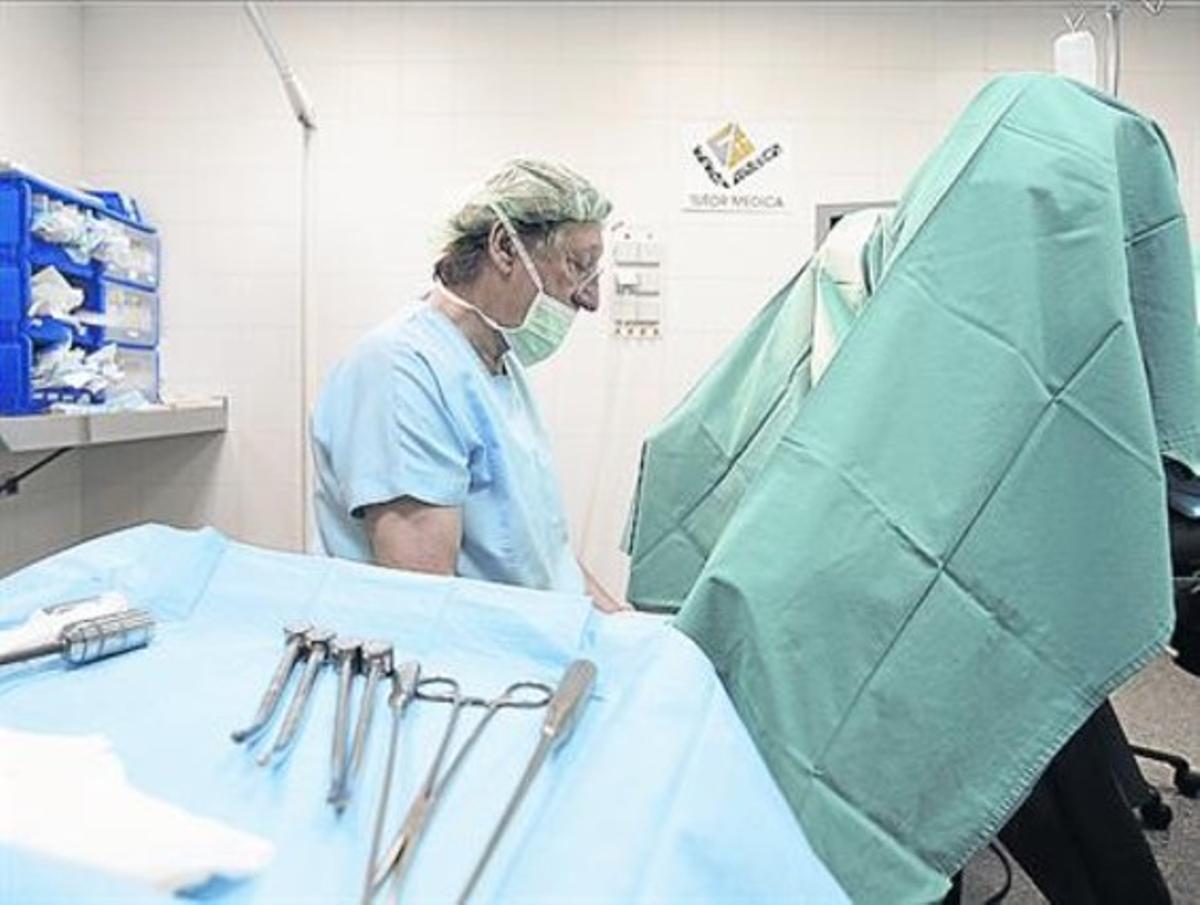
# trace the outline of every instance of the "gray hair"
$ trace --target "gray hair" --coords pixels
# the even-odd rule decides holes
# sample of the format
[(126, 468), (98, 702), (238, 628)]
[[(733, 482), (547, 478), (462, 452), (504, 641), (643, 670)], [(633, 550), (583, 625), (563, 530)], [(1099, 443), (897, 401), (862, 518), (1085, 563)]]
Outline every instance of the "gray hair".
[(453, 285), (471, 281), (479, 272), (486, 255), (488, 238), (498, 218), (491, 206), (499, 207), (512, 223), (523, 241), (531, 245), (557, 242), (560, 226), (569, 223), (603, 223), (613, 206), (588, 180), (564, 166), (542, 161), (519, 159), (509, 163), (484, 183), (444, 224), (439, 256), (434, 266), (434, 277), (444, 283)]

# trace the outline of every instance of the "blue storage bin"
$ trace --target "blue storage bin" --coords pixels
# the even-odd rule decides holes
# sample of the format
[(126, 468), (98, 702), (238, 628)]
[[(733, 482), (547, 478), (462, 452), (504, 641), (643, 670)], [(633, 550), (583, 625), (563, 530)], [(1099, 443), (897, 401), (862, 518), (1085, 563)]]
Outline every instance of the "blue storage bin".
[(157, 347), (159, 339), (159, 301), (158, 294), (145, 288), (109, 279), (101, 280), (104, 315), (107, 322), (103, 329), (103, 342), (116, 342), (122, 345), (149, 348)]
[(31, 388), (28, 376), (23, 380), (16, 378), (21, 374), (29, 375), (32, 369), (32, 343), (28, 338), (20, 337), (8, 342), (0, 340), (0, 412), (9, 413), (18, 413), (34, 411), (38, 409), (31, 397)]
[(109, 210), (138, 223), (144, 222), (135, 199), (120, 190), (111, 190), (88, 188), (84, 190), (99, 199)]
[[(133, 200), (113, 191), (90, 193), (68, 189), (21, 170), (0, 164), (0, 415), (36, 413), (55, 401), (102, 401), (103, 396), (61, 387), (34, 392), (30, 384), (35, 349), (61, 340), (70, 325), (48, 318), (29, 318), (32, 277), (44, 267), (54, 266), (70, 284), (84, 291), (82, 310), (97, 316), (72, 336), (73, 344), (91, 352), (113, 341), (131, 347), (118, 356), (130, 362), (131, 383), (155, 400), (158, 393), (158, 362), (156, 348), (159, 335), (159, 240), (156, 230), (143, 222)], [(56, 229), (47, 229), (46, 211)]]
[(119, 260), (102, 255), (105, 274), (127, 282), (153, 289), (157, 287), (159, 282), (159, 242), (157, 234), (142, 228), (136, 228), (123, 223), (121, 229), (130, 246), (130, 252)]
[(26, 333), (35, 349), (40, 346), (55, 345), (65, 342), (70, 343), (76, 341), (79, 335), (74, 325), (49, 317), (35, 317), (29, 319)]
[(0, 180), (0, 341), (15, 342), (29, 306), (30, 278), (29, 246), (30, 234), (24, 224), (28, 224), (28, 188), (21, 184)]
[(150, 402), (160, 402), (160, 373), (158, 350), (124, 346), (118, 346), (116, 360), (124, 373), (124, 377), (107, 389), (107, 397), (113, 397), (130, 390), (137, 390)]
[[(33, 349), (31, 339), (21, 336), (14, 342), (0, 342), (0, 414), (29, 414), (42, 411), (55, 402), (86, 403), (102, 402), (105, 395), (66, 387), (56, 387), (34, 390), (31, 385), (30, 375), (33, 367)], [(13, 374), (25, 375), (23, 380), (8, 379)]]
[(35, 273), (47, 266), (52, 266), (65, 276), (77, 280), (94, 281), (98, 279), (103, 267), (98, 261), (87, 264), (80, 264), (72, 260), (61, 247), (41, 240), (31, 234), (29, 248), (29, 259), (31, 273)]
[[(69, 284), (83, 292), (83, 304), (72, 313), (79, 315), (86, 313), (101, 316), (105, 313), (105, 286), (103, 281), (83, 279), (73, 274), (63, 274)], [(90, 351), (95, 350), (106, 343), (105, 328), (101, 326), (84, 324), (79, 330), (68, 324), (63, 324), (73, 331), (72, 339), (74, 343)], [(46, 330), (45, 321), (53, 319), (41, 315), (28, 318), (23, 331), (38, 343), (36, 334), (44, 334)], [(32, 267), (31, 281), (36, 276), (41, 267)], [(32, 288), (28, 294), (32, 301)]]

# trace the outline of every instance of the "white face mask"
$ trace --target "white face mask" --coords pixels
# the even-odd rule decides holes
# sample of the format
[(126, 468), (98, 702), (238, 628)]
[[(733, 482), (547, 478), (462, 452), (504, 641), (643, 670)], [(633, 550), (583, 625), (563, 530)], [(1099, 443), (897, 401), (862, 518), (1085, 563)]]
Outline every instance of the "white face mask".
[(513, 327), (504, 327), (480, 312), (485, 321), (502, 333), (519, 361), (527, 367), (547, 358), (562, 345), (569, 331), (577, 310), (574, 305), (560, 300), (548, 294), (533, 261), (514, 227), (502, 211), (493, 204), (492, 209), (512, 240), (515, 250), (537, 291), (521, 323)]

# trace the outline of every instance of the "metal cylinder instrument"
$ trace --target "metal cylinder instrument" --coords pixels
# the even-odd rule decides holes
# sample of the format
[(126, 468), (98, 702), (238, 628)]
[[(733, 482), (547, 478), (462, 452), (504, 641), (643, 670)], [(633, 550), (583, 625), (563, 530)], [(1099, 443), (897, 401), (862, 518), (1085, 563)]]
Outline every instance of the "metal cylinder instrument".
[(6, 652), (0, 655), (0, 665), (8, 664), (58, 654), (70, 666), (80, 666), (145, 646), (149, 643), (153, 636), (155, 620), (147, 610), (132, 609), (80, 620), (64, 626), (54, 640)]

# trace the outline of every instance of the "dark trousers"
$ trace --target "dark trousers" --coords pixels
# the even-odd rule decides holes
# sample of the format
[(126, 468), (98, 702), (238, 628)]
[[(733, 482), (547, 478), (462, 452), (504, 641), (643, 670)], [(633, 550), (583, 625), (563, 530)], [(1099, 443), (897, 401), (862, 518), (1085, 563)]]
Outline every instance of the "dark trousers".
[[(1107, 701), (1057, 753), (1029, 796), (999, 833), (999, 838), (1044, 895), (1055, 905), (1168, 905), (1172, 899), (1120, 780), (1118, 758), (1131, 755), (1115, 747), (1114, 727), (1120, 727)], [(961, 884), (958, 877), (946, 902), (959, 902)]]

